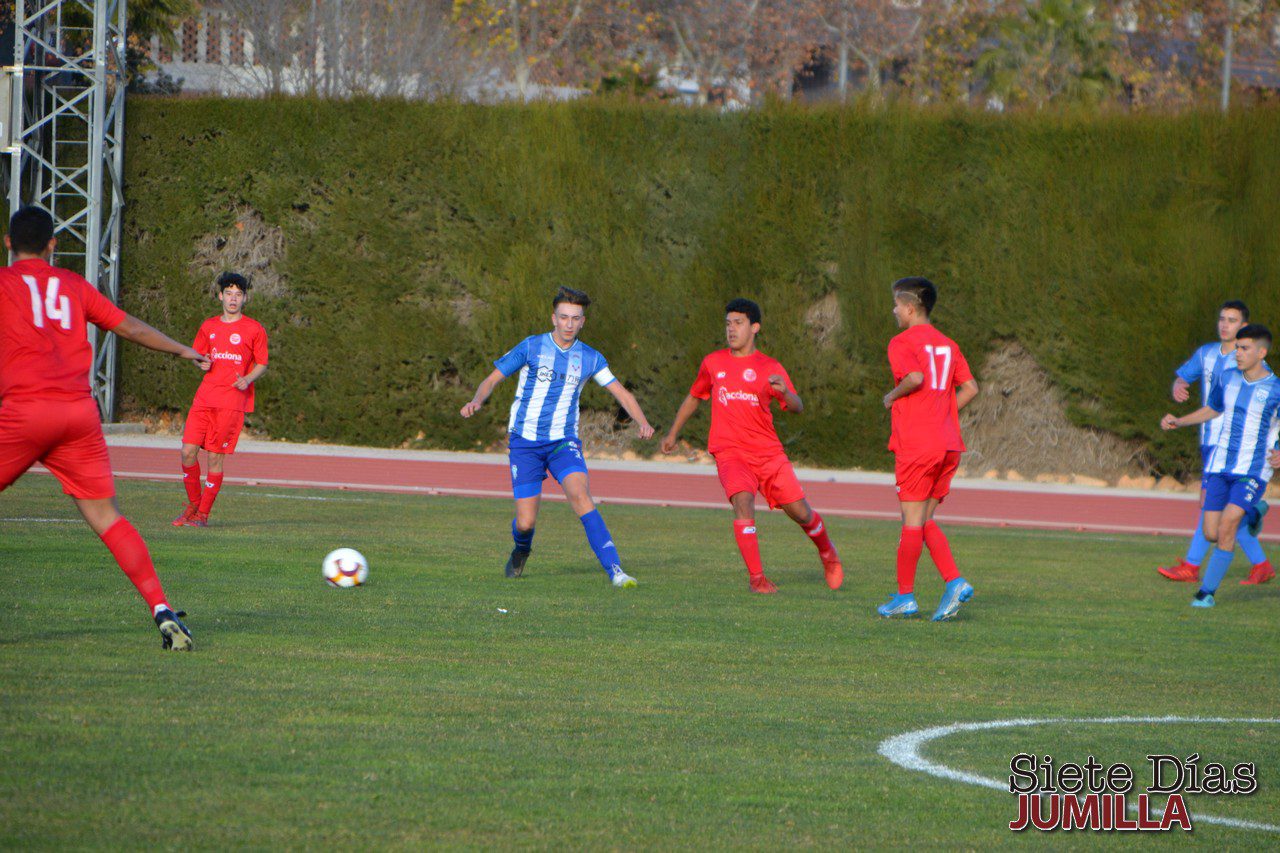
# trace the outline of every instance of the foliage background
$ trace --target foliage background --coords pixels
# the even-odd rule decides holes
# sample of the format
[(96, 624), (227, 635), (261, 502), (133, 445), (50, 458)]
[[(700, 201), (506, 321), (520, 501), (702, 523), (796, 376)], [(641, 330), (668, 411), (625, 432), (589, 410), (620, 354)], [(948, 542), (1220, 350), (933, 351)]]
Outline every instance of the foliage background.
[[(778, 419), (792, 458), (811, 464), (887, 468), (884, 347), (893, 332), (888, 284), (902, 274), (928, 274), (942, 289), (935, 319), (980, 370), (985, 355), (1008, 340), (1021, 341), (1066, 393), (1075, 423), (1144, 442), (1155, 470), (1180, 474), (1195, 465), (1193, 442), (1158, 432), (1172, 371), (1195, 345), (1212, 338), (1214, 309), (1224, 298), (1244, 298), (1264, 323), (1280, 306), (1280, 113), (1145, 115), (1028, 114), (995, 117), (969, 112), (773, 107), (746, 113), (713, 113), (666, 106), (604, 103), (489, 107), (379, 101), (134, 99), (129, 104), (123, 307), (184, 339), (216, 308), (193, 247), (213, 235), (231, 236), (250, 210), (283, 233), (283, 249), (271, 266), (280, 283), (249, 304), (272, 335), (272, 371), (263, 379), (254, 425), (275, 438), (451, 448), (485, 447), (501, 440), (511, 383), (471, 422), (456, 414), (495, 358), (527, 334), (549, 328), (549, 296), (560, 283), (588, 290), (596, 301), (582, 338), (603, 351), (659, 427), (668, 424), (705, 352), (722, 345), (720, 308), (731, 296), (750, 295), (764, 306), (763, 349), (786, 363), (808, 407), (803, 416)], [(199, 378), (179, 362), (125, 346), (120, 399), (126, 415), (185, 410)], [(839, 327), (819, 335), (810, 310), (831, 293), (839, 301)], [(587, 390), (583, 406), (612, 409), (610, 396)], [(687, 436), (705, 428), (705, 408)]]

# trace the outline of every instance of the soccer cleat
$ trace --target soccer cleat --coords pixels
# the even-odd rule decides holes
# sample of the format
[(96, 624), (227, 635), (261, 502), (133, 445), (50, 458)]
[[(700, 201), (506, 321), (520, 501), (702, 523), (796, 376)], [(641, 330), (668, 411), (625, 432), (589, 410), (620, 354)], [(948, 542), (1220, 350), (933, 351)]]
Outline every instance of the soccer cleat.
[(1159, 574), (1173, 581), (1182, 582), (1197, 582), (1199, 579), (1199, 573), (1200, 567), (1182, 560), (1176, 566), (1166, 567), (1158, 567), (1157, 570)]
[(173, 526), (178, 527), (185, 526), (188, 521), (193, 518), (197, 511), (198, 507), (198, 502), (190, 500), (181, 513), (171, 522)]
[(204, 528), (208, 526), (208, 514), (195, 511), (191, 517), (184, 521), (182, 526), (188, 526)]
[(837, 553), (833, 550), (827, 554), (820, 555), (823, 563), (825, 579), (828, 586), (833, 590), (839, 589), (843, 581), (843, 569)]
[(1246, 527), (1247, 531), (1255, 538), (1260, 534), (1262, 527), (1263, 519), (1269, 510), (1269, 505), (1267, 501), (1263, 500), (1259, 500), (1254, 507), (1257, 513), (1255, 518)]
[(619, 588), (635, 588), (638, 584), (637, 579), (627, 574), (619, 567), (615, 566), (610, 576), (613, 586)]
[(918, 613), (919, 608), (913, 593), (896, 594), (885, 603), (877, 607), (877, 613), (885, 618), (914, 616)]
[(1238, 582), (1242, 585), (1257, 585), (1264, 584), (1275, 578), (1276, 573), (1269, 561), (1267, 561), (1253, 566), (1248, 577)]
[(778, 592), (777, 587), (765, 576), (763, 574), (749, 579), (749, 585), (751, 592), (762, 594), (773, 594)]
[(162, 636), (162, 649), (177, 651), (191, 651), (193, 644), (192, 637), (189, 630), (181, 620), (187, 614), (183, 611), (174, 612), (170, 609), (166, 608), (155, 614), (154, 619)]
[(945, 621), (951, 619), (958, 613), (961, 604), (968, 601), (974, 595), (974, 588), (962, 576), (947, 583), (938, 608), (930, 621)]
[(1211, 608), (1215, 606), (1214, 595), (1206, 593), (1198, 593), (1191, 602), (1191, 606), (1197, 608)]
[(526, 561), (531, 553), (531, 549), (526, 549), (514, 548), (504, 568), (504, 573), (507, 578), (517, 578), (521, 577)]

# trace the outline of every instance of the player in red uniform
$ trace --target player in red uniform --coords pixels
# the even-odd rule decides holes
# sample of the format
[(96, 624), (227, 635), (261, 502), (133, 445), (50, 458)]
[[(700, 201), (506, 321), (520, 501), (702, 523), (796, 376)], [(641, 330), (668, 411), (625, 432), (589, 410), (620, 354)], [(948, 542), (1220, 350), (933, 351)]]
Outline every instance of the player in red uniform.
[(0, 492), (12, 484), (38, 460), (57, 478), (91, 528), (97, 533), (150, 608), (166, 649), (190, 650), (191, 634), (168, 604), (146, 545), (137, 530), (119, 513), (107, 449), (88, 379), (94, 357), (85, 332), (87, 321), (143, 346), (189, 359), (207, 371), (208, 359), (119, 309), (79, 275), (48, 263), (56, 244), (52, 216), (41, 208), (25, 207), (13, 214), (5, 244), (14, 255), (14, 264), (0, 269)]
[[(195, 350), (208, 355), (213, 365), (198, 388), (184, 427), (180, 466), (189, 503), (172, 522), (174, 526), (204, 527), (222, 485), (225, 456), (233, 453), (244, 423), (245, 414), (254, 410), (254, 382), (267, 371), (268, 341), (265, 329), (256, 321), (242, 314), (251, 285), (244, 276), (227, 271), (217, 279), (218, 297), (224, 312), (203, 322), (193, 344)], [(198, 453), (203, 446), (208, 455), (208, 475), (202, 483)]]
[(947, 495), (965, 445), (961, 439), (958, 412), (978, 394), (977, 384), (959, 347), (931, 324), (929, 316), (938, 296), (935, 286), (926, 278), (908, 277), (893, 283), (894, 315), (901, 332), (892, 339), (887, 350), (895, 386), (884, 398), (884, 405), (891, 410), (891, 437), (888, 448), (895, 453), (895, 473), (903, 523), (897, 555), (898, 594), (876, 609), (883, 617), (915, 615), (919, 610), (913, 592), (917, 564), (923, 548), (927, 547), (947, 587), (932, 621), (950, 620), (973, 594), (973, 587), (960, 575), (944, 533), (933, 519), (935, 509)]
[(734, 536), (749, 573), (750, 590), (759, 593), (776, 593), (776, 586), (764, 575), (756, 532), (754, 502), (757, 491), (763, 494), (771, 508), (780, 508), (803, 528), (820, 552), (827, 584), (834, 590), (842, 586), (843, 568), (820, 515), (810, 507), (774, 429), (771, 405), (777, 399), (782, 410), (799, 413), (804, 407), (781, 363), (756, 350), (755, 339), (760, 330), (761, 312), (756, 302), (736, 298), (725, 307), (728, 349), (713, 352), (703, 359), (697, 376), (661, 445), (664, 454), (674, 451), (680, 431), (704, 399), (713, 400), (708, 450), (715, 457), (719, 477), (735, 513)]

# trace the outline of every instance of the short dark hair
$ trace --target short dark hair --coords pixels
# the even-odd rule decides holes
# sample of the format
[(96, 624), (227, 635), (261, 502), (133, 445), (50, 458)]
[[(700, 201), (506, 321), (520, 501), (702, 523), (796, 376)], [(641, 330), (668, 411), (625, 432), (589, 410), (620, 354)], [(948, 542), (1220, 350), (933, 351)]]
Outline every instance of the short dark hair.
[(15, 253), (39, 255), (43, 253), (49, 242), (54, 236), (54, 223), (51, 214), (42, 207), (30, 205), (21, 208), (11, 216), (9, 227), (9, 236), (12, 249)]
[(893, 283), (892, 289), (895, 298), (905, 298), (918, 302), (923, 308), (927, 318), (930, 314), (937, 300), (937, 287), (925, 277), (914, 276), (901, 278)]
[(758, 304), (746, 298), (735, 298), (725, 305), (725, 313), (740, 313), (746, 315), (751, 324), (757, 324), (761, 322), (761, 310)]
[(1261, 344), (1264, 349), (1270, 350), (1273, 339), (1270, 330), (1265, 326), (1261, 324), (1249, 324), (1240, 328), (1236, 334), (1236, 340), (1247, 339), (1255, 340)]
[(1239, 312), (1246, 323), (1249, 321), (1250, 314), (1247, 306), (1242, 300), (1227, 300), (1219, 307), (1219, 313), (1224, 310), (1235, 310)]
[(554, 297), (552, 303), (553, 310), (560, 304), (565, 303), (582, 306), (584, 309), (591, 304), (591, 299), (585, 292), (564, 286), (561, 286)]
[(223, 273), (217, 278), (216, 285), (219, 293), (223, 292), (229, 287), (236, 287), (246, 294), (251, 286), (250, 280), (246, 276), (234, 272), (228, 271)]

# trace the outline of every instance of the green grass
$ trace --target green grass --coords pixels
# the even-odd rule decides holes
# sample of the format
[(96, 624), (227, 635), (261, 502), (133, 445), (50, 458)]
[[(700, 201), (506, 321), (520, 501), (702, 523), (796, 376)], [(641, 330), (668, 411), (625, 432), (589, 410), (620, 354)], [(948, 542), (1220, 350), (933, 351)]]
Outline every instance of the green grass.
[[(759, 518), (764, 557), (781, 595), (751, 597), (731, 537), (729, 513), (609, 506), (603, 511), (639, 588), (622, 592), (607, 585), (566, 506), (546, 505), (526, 579), (503, 579), (510, 511), (508, 502), (235, 488), (223, 495), (212, 528), (174, 530), (166, 524), (181, 504), (177, 485), (122, 482), (122, 505), (149, 542), (172, 602), (188, 610), (199, 649), (192, 655), (165, 654), (136, 594), (83, 524), (0, 522), (0, 846), (27, 849), (82, 847), (425, 847), (450, 846), (659, 848), (936, 845), (982, 847), (1012, 841), (1013, 797), (901, 770), (876, 753), (884, 737), (931, 725), (1013, 717), (1135, 715), (1276, 716), (1280, 687), (1276, 630), (1280, 585), (1242, 589), (1237, 566), (1212, 612), (1191, 611), (1189, 586), (1163, 582), (1150, 570), (1184, 544), (1166, 539), (951, 528), (955, 553), (979, 592), (953, 624), (881, 621), (871, 610), (891, 589), (895, 525), (827, 519), (846, 560), (846, 588), (827, 591), (815, 553), (791, 523), (775, 512)], [(1261, 790), (1249, 798), (1192, 798), (1193, 810), (1274, 823), (1280, 804), (1278, 728), (1240, 725), (1070, 726), (976, 733), (937, 741), (925, 754), (951, 766), (1003, 778), (1010, 756), (1023, 749), (1065, 760), (1141, 763), (1146, 752), (1200, 753), (1206, 761), (1257, 761)], [(71, 518), (74, 510), (48, 477), (29, 476), (0, 498), (0, 518)], [(319, 558), (339, 544), (360, 548), (373, 563), (367, 587), (337, 592), (321, 583)], [(1275, 845), (1278, 836), (1200, 824), (1190, 840), (1217, 845)], [(923, 610), (936, 605), (940, 585), (926, 558), (918, 586)], [(1084, 845), (1096, 839), (1074, 834), (1056, 840)]]

